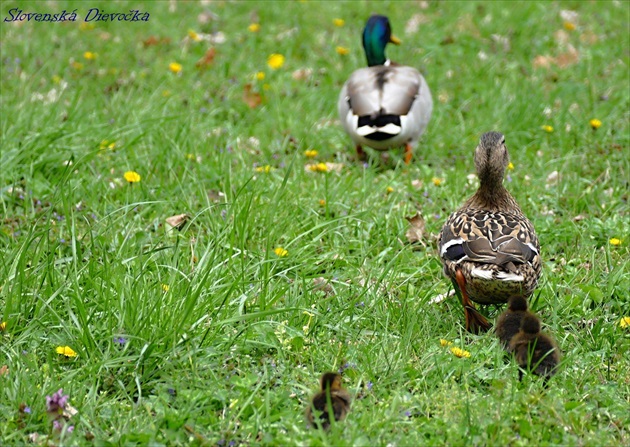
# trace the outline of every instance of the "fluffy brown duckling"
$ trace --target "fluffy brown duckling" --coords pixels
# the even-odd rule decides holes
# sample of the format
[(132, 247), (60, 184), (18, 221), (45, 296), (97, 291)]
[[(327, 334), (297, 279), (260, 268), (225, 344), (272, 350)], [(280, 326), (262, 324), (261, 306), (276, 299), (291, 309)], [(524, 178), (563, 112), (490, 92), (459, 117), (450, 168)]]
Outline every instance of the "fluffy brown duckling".
[(522, 380), (523, 370), (528, 371), (545, 378), (545, 384), (551, 376), (555, 374), (560, 358), (560, 352), (554, 340), (548, 335), (541, 332), (540, 320), (534, 315), (529, 313), (522, 318), (519, 332), (512, 338), (509, 344), (509, 350), (513, 352), (519, 367), (519, 380)]
[(331, 422), (331, 414), (336, 422), (343, 420), (349, 411), (351, 400), (350, 394), (346, 390), (342, 388), (342, 380), (341, 375), (332, 372), (328, 372), (323, 374), (320, 380), (320, 390), (313, 398), (306, 410), (306, 416), (310, 425), (315, 428), (319, 426), (325, 430), (329, 429)]
[(508, 349), (511, 339), (519, 332), (522, 319), (529, 314), (527, 301), (525, 297), (521, 295), (515, 295), (509, 298), (507, 309), (497, 319), (495, 331), (504, 349)]

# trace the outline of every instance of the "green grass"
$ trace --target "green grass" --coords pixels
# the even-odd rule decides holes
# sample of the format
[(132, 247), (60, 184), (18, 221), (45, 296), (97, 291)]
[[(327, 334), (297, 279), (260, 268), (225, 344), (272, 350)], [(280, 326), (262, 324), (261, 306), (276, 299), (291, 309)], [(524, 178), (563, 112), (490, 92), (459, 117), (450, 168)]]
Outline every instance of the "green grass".
[[(630, 314), (629, 133), (628, 4), (624, 2), (485, 2), (430, 2), (425, 10), (416, 2), (236, 2), (191, 3), (145, 2), (138, 8), (151, 14), (149, 23), (98, 23), (92, 28), (79, 25), (90, 7), (121, 13), (139, 4), (95, 2), (81, 3), (18, 2), (26, 12), (50, 12), (78, 8), (77, 23), (2, 23), (0, 202), (1, 209), (0, 316), (7, 329), (1, 334), (0, 365), (9, 367), (0, 380), (0, 437), (3, 445), (25, 444), (31, 432), (42, 434), (37, 444), (95, 445), (627, 445), (630, 441), (630, 330), (619, 327), (619, 319)], [(560, 370), (546, 391), (538, 379), (528, 376), (519, 384), (515, 363), (506, 361), (493, 333), (475, 337), (463, 331), (463, 312), (454, 297), (433, 305), (429, 300), (451, 288), (443, 275), (434, 240), (447, 216), (474, 192), (472, 154), (480, 134), (490, 129), (504, 132), (514, 167), (507, 185), (537, 229), (544, 259), (543, 277), (531, 304), (564, 351)], [(402, 165), (400, 150), (385, 165), (375, 157), (366, 168), (353, 160), (353, 146), (336, 119), (337, 92), (352, 70), (365, 65), (359, 35), (370, 12), (386, 13), (404, 45), (387, 49), (391, 58), (423, 70), (435, 99), (434, 115), (409, 167)], [(344, 369), (344, 383), (355, 397), (349, 417), (326, 434), (306, 428), (303, 411), (323, 371)], [(75, 431), (59, 440), (47, 415), (45, 398), (60, 388), (70, 395)], [(408, 245), (404, 235), (417, 208), (426, 219), (426, 247)], [(559, 57), (571, 43), (580, 59), (569, 66), (533, 67), (535, 56)], [(309, 148), (320, 152), (314, 161), (343, 163), (341, 173), (305, 172)], [(568, 43), (558, 44), (563, 8), (578, 12), (577, 29), (565, 32)], [(190, 29), (200, 33), (225, 33), (225, 43), (183, 41)], [(246, 83), (262, 95), (263, 104), (251, 110), (241, 97)], [(169, 230), (164, 219), (183, 212), (191, 216), (183, 231)], [(441, 337), (472, 353), (460, 360), (439, 344)], [(205, 71), (194, 67), (210, 46), (216, 47), (215, 60)], [(285, 55), (285, 66), (273, 72), (265, 63), (271, 52)], [(414, 13), (425, 19), (416, 32), (406, 35), (404, 26)], [(131, 186), (122, 179), (126, 170), (138, 171), (143, 180)], [(70, 346), (79, 356), (67, 359), (54, 353), (57, 346)], [(293, 71), (312, 68), (308, 79), (293, 79)], [(217, 15), (205, 25), (197, 21), (204, 10)], [(493, 34), (509, 38), (510, 49), (494, 42)], [(262, 27), (257, 34), (246, 29), (258, 16)], [(180, 76), (168, 71), (170, 62), (183, 64)], [(562, 176), (556, 185), (546, 184), (553, 170)], [(46, 95), (65, 86), (58, 99), (49, 102)], [(592, 117), (603, 121), (597, 132), (589, 128)], [(149, 36), (167, 39), (145, 48)], [(2, 17), (18, 3), (3, 2)], [(335, 46), (349, 47), (349, 55), (337, 55)], [(114, 149), (100, 149), (101, 141), (115, 142)], [(278, 246), (289, 251), (285, 258), (273, 253)], [(84, 60), (85, 51), (97, 52), (96, 60)], [(333, 18), (344, 18), (344, 27), (333, 26)], [(321, 276), (330, 287), (316, 286)], [(493, 318), (501, 309), (487, 308)], [(255, 172), (268, 164), (271, 172)]]

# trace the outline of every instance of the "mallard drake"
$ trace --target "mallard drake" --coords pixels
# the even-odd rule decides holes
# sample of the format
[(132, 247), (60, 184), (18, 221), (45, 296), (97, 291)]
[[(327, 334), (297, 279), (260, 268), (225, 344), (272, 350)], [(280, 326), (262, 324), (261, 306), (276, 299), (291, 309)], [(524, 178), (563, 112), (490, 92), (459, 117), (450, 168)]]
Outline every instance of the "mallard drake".
[(528, 304), (526, 298), (520, 295), (516, 295), (508, 298), (508, 306), (505, 312), (502, 313), (497, 320), (495, 331), (503, 347), (507, 349), (512, 338), (515, 334), (519, 332), (521, 322), (525, 315), (529, 315), (528, 308)]
[(438, 245), (445, 275), (451, 279), (464, 307), (467, 331), (476, 333), (487, 330), (492, 326), (475, 308), (471, 300), (481, 304), (504, 304), (512, 295), (530, 296), (537, 284), (541, 270), (540, 246), (533, 226), (523, 213), (514, 198), (503, 185), (504, 175), (509, 162), (509, 158), (504, 136), (497, 131), (483, 134), (475, 151), (474, 160), (480, 184), (476, 193), (448, 218), (440, 233)]
[(388, 43), (400, 44), (400, 40), (391, 33), (390, 23), (387, 17), (380, 15), (372, 15), (364, 28), (362, 41), (366, 56), (368, 67), (354, 71), (344, 85), (339, 96), (338, 105), (338, 113), (344, 128), (355, 143), (358, 157), (363, 160), (366, 156), (362, 146), (367, 146), (379, 150), (388, 150), (395, 147), (405, 146), (405, 163), (410, 164), (413, 149), (426, 128), (431, 116), (433, 104), (431, 93), (423, 76), (414, 68), (391, 62), (385, 55), (385, 48)]
[(545, 383), (556, 371), (560, 358), (560, 352), (554, 340), (548, 335), (541, 332), (540, 321), (534, 314), (529, 314), (523, 317), (519, 331), (512, 339), (509, 344), (509, 350), (513, 352), (516, 360), (519, 366), (519, 380), (522, 380), (523, 370), (532, 372), (537, 375), (545, 377)]
[[(340, 421), (344, 419), (350, 408), (351, 398), (348, 392), (342, 388), (342, 378), (338, 373), (328, 372), (322, 375), (320, 381), (320, 390), (313, 398), (306, 410), (306, 416), (310, 425), (315, 428), (319, 425), (325, 430), (329, 429), (331, 421), (330, 417), (333, 416), (335, 421)], [(314, 415), (314, 411), (319, 413), (319, 417)]]

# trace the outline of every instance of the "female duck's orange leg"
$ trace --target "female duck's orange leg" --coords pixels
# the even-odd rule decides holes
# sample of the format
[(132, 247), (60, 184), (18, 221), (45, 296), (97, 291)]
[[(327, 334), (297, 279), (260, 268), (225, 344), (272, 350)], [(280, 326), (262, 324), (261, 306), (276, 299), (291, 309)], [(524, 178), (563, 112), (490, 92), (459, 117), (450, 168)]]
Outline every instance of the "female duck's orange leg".
[(404, 161), (406, 165), (409, 165), (411, 161), (412, 157), (412, 147), (408, 142), (405, 146), (405, 154)]
[(461, 270), (457, 269), (455, 279), (461, 292), (462, 304), (464, 308), (466, 329), (470, 332), (476, 334), (488, 331), (492, 326), (483, 315), (480, 314), (475, 308), (466, 291), (466, 282)]

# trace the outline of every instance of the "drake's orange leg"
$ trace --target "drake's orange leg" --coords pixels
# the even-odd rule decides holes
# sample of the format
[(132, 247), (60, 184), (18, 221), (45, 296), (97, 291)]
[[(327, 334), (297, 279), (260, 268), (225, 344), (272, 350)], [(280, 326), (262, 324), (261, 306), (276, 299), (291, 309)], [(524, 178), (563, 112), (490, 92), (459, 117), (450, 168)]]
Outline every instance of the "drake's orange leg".
[(405, 154), (404, 161), (406, 165), (409, 165), (411, 161), (412, 157), (412, 147), (408, 142), (405, 146)]
[(483, 315), (480, 314), (475, 308), (466, 291), (466, 281), (460, 269), (457, 269), (455, 279), (461, 292), (462, 304), (464, 308), (465, 318), (465, 324), (466, 328), (469, 332), (477, 334), (481, 332), (487, 332), (492, 326)]
[(356, 150), (359, 161), (365, 161), (367, 158), (366, 154), (362, 148), (362, 146), (360, 145), (356, 145)]

